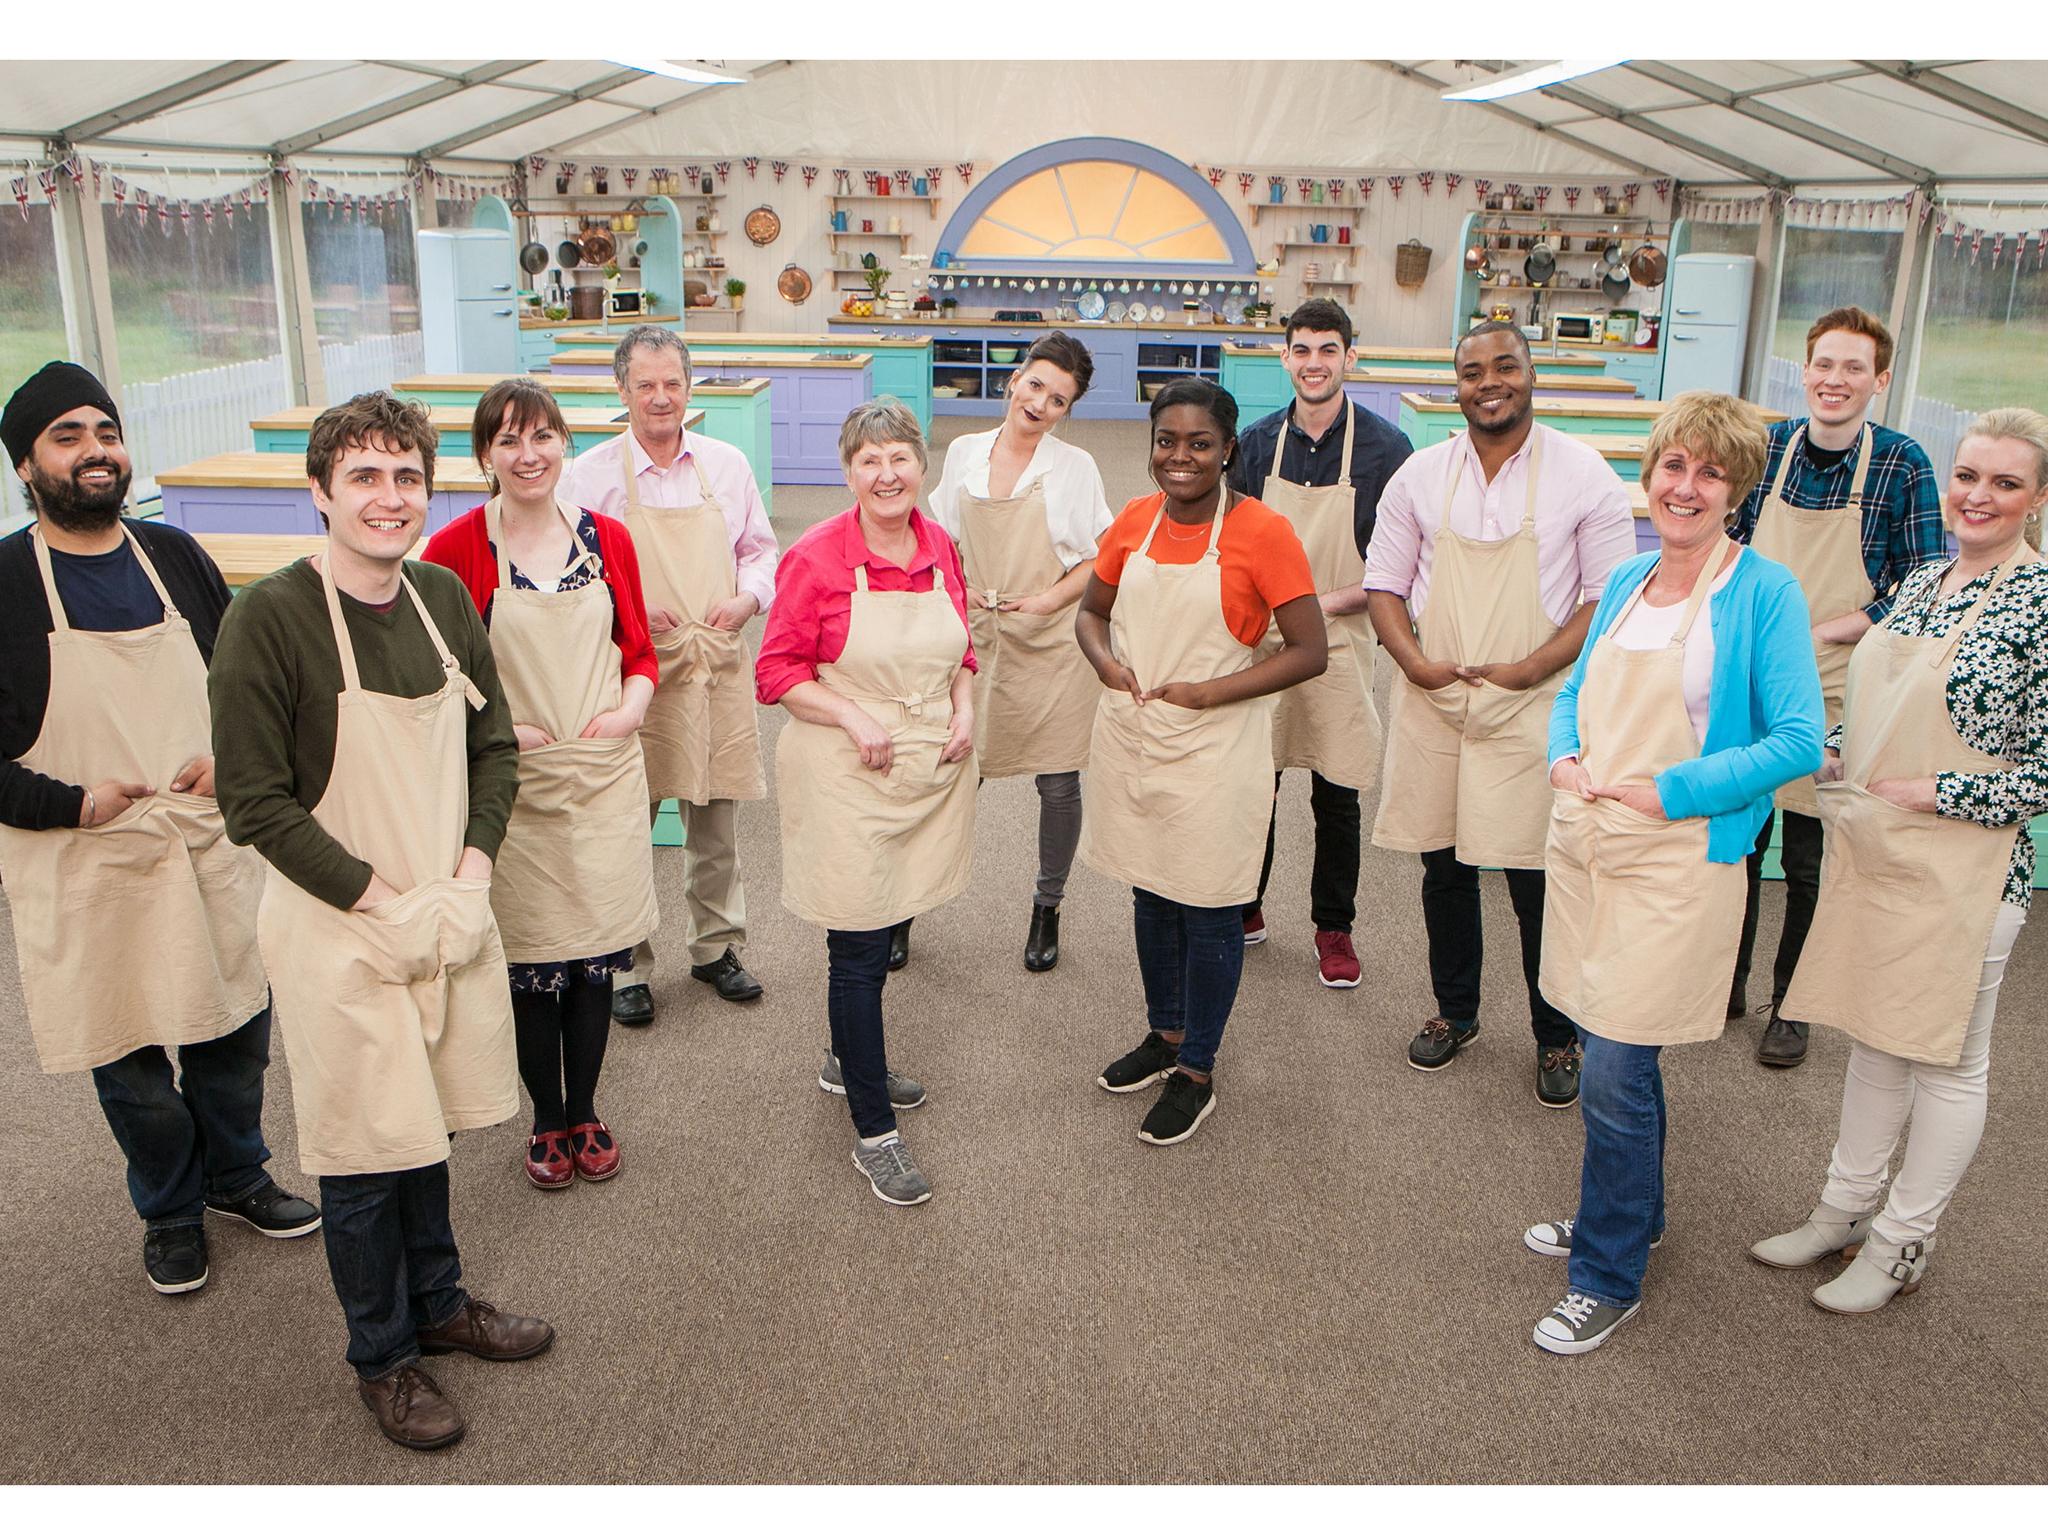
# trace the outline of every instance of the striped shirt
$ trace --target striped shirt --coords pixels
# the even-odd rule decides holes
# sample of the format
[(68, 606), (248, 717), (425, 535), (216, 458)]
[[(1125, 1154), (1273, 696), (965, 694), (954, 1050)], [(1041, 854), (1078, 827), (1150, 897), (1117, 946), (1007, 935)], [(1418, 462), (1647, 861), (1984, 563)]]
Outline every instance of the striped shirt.
[[(1891, 609), (1899, 583), (1912, 571), (1947, 554), (1946, 537), (1940, 514), (1940, 484), (1925, 451), (1910, 437), (1880, 425), (1873, 427), (1872, 460), (1866, 485), (1861, 541), (1864, 563), (1877, 598), (1863, 609), (1874, 622), (1881, 622)], [(1823, 510), (1846, 506), (1857, 468), (1854, 448), (1829, 467), (1818, 466), (1803, 449), (1787, 473), (1782, 495), (1788, 504), (1802, 509)], [(1761, 510), (1793, 433), (1808, 424), (1804, 418), (1773, 423), (1764, 475), (1738, 512), (1730, 534), (1739, 543), (1751, 542)], [(1815, 614), (1815, 622), (1835, 616)]]

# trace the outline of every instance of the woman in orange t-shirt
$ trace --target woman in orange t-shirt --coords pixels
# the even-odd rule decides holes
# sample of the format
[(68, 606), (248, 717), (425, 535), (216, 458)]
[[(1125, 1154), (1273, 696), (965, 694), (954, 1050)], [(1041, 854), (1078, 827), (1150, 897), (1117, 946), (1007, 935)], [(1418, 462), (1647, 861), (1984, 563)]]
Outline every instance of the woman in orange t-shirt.
[[(1170, 382), (1151, 403), (1151, 471), (1161, 493), (1133, 501), (1105, 533), (1076, 618), (1077, 640), (1106, 688), (1098, 704), (1085, 780), (1082, 857), (1094, 868), (1133, 885), (1135, 935), (1150, 1027), (1143, 1043), (1105, 1069), (1097, 1083), (1111, 1092), (1132, 1093), (1164, 1078), (1164, 1089), (1139, 1131), (1140, 1140), (1163, 1146), (1188, 1139), (1214, 1106), (1213, 1061), (1240, 981), (1243, 953), (1241, 907), (1255, 895), (1273, 798), (1270, 696), (1325, 670), (1327, 635), (1306, 554), (1289, 521), (1264, 504), (1226, 491), (1223, 474), (1236, 448), (1237, 402), (1209, 380), (1186, 378)], [(1272, 622), (1280, 629), (1282, 649), (1260, 661), (1255, 651)]]

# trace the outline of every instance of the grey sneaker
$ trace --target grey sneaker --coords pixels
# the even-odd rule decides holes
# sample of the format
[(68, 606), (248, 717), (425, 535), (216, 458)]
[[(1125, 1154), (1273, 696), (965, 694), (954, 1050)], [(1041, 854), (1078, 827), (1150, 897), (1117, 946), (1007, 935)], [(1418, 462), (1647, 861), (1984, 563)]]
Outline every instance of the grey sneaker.
[[(1523, 1238), (1524, 1245), (1532, 1252), (1553, 1257), (1570, 1257), (1575, 1218), (1566, 1218), (1561, 1220), (1539, 1223), (1526, 1229)], [(1653, 1251), (1661, 1245), (1664, 1234), (1660, 1231), (1652, 1236), (1650, 1247)]]
[(1611, 1306), (1576, 1291), (1568, 1293), (1535, 1327), (1532, 1341), (1539, 1347), (1554, 1354), (1573, 1355), (1589, 1352), (1601, 1346), (1613, 1331), (1640, 1311), (1641, 1300), (1626, 1307)]
[(912, 1206), (930, 1200), (932, 1189), (899, 1135), (893, 1135), (871, 1149), (857, 1142), (852, 1155), (855, 1166), (868, 1178), (876, 1196), (887, 1203), (899, 1206)]
[[(925, 1102), (926, 1092), (921, 1084), (890, 1069), (886, 1074), (886, 1085), (891, 1108), (901, 1110), (918, 1107)], [(827, 1051), (818, 1079), (820, 1089), (843, 1097), (846, 1092), (841, 1066), (836, 1054)]]

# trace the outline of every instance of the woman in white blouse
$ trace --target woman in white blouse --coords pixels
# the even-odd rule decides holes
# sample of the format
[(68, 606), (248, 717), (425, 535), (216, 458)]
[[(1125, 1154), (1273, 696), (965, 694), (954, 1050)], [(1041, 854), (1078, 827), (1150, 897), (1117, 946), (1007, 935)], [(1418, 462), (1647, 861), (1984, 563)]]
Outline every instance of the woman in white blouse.
[[(1053, 436), (1053, 430), (1086, 392), (1094, 369), (1087, 348), (1061, 331), (1051, 331), (1034, 343), (1008, 383), (1006, 415), (998, 429), (954, 439), (927, 509), (961, 546), (978, 671), (975, 681), (976, 751), (984, 779), (1032, 773), (1040, 799), (1039, 870), (1023, 961), (1031, 972), (1049, 971), (1058, 961), (1059, 906), (1082, 828), (1079, 771), (1086, 762), (1099, 683), (1075, 639), (1074, 617), (1102, 533), (1112, 521), (1100, 472), (1090, 454)], [(908, 922), (892, 936), (890, 967), (899, 968), (908, 958)]]

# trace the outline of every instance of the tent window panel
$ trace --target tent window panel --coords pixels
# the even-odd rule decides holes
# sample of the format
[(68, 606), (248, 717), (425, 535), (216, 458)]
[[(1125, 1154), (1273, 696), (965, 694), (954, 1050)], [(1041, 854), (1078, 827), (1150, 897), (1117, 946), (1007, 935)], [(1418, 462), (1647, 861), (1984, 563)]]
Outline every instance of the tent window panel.
[(110, 283), (124, 383), (149, 383), (204, 369), (280, 356), (278, 311), (267, 213), (204, 224), (196, 209), (189, 222), (172, 216), (167, 232), (153, 213), (139, 219), (108, 204), (104, 209)]
[(1720, 223), (1700, 221), (1690, 225), (1690, 251), (1694, 253), (1729, 255), (1754, 255), (1760, 226), (1755, 223)]
[[(46, 203), (31, 203), (25, 219), (9, 208), (0, 223), (0, 399), (4, 399), (44, 363), (69, 356), (62, 310), (52, 208)], [(10, 530), (29, 515), (18, 477), (10, 472), (0, 476), (0, 531)]]
[(420, 330), (419, 295), (410, 207), (399, 201), (379, 211), (347, 218), (310, 203), (304, 205), (302, 215), (318, 336), (322, 343), (351, 343), (367, 337), (411, 333)]
[(1903, 235), (1896, 230), (1791, 227), (1786, 230), (1777, 315), (1772, 338), (1772, 355), (1803, 367), (1806, 354), (1805, 335), (1814, 321), (1831, 309), (1857, 305), (1887, 320), (1899, 272)]
[(1958, 252), (1948, 235), (1935, 236), (1913, 401), (1906, 426), (1927, 450), (1937, 470), (1945, 479), (1957, 444), (1973, 415), (1998, 406), (2025, 405), (2039, 410), (2048, 399), (2048, 352), (2018, 339), (2048, 333), (2048, 272), (2039, 246), (2032, 243), (2024, 260), (2014, 260), (2015, 237), (2008, 235), (2002, 256), (1993, 264), (1994, 236), (1987, 236), (1974, 258), (1967, 239)]

